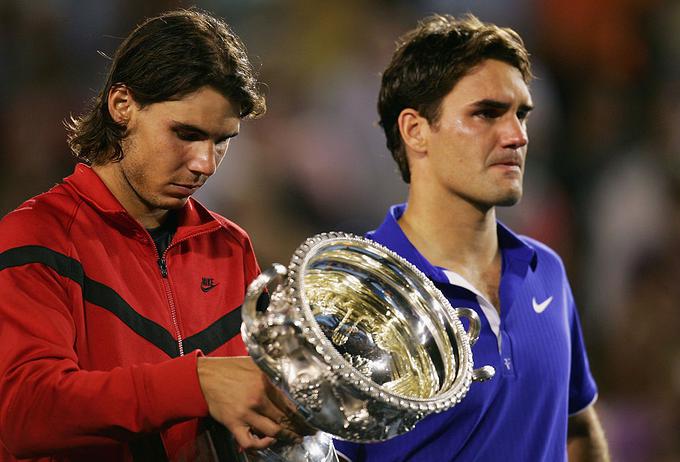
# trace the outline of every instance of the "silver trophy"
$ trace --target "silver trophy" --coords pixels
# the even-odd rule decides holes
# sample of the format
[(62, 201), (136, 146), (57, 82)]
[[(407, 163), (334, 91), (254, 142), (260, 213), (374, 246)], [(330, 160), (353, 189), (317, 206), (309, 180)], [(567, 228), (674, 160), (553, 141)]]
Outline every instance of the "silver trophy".
[[(386, 440), (409, 430), (425, 416), (451, 408), (463, 399), (473, 381), (483, 381), (495, 375), (491, 365), (474, 370), (471, 346), (479, 335), (479, 319), (474, 311), (466, 308), (454, 308), (428, 278), (412, 264), (390, 250), (368, 239), (345, 233), (325, 233), (309, 238), (296, 250), (288, 267), (276, 263), (255, 279), (248, 288), (242, 312), (242, 334), (250, 355), (275, 384), (286, 393), (309, 424), (321, 431), (297, 445), (281, 445), (259, 452), (253, 459), (262, 461), (325, 462), (337, 460), (330, 436), (356, 442), (373, 442)], [(266, 288), (270, 295), (269, 307), (259, 312), (256, 303)], [(469, 332), (464, 329), (460, 317), (469, 319)]]

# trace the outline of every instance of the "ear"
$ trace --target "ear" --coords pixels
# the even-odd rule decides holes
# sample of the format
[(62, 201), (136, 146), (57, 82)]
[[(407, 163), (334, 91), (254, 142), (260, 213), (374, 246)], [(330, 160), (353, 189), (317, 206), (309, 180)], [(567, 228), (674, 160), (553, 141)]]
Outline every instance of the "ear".
[(402, 139), (405, 145), (411, 151), (417, 154), (425, 154), (427, 151), (427, 142), (429, 137), (430, 127), (426, 119), (419, 114), (414, 108), (406, 108), (400, 113), (397, 121)]
[(123, 126), (127, 126), (137, 107), (136, 103), (129, 88), (122, 84), (111, 86), (108, 96), (108, 110), (113, 120), (118, 124)]

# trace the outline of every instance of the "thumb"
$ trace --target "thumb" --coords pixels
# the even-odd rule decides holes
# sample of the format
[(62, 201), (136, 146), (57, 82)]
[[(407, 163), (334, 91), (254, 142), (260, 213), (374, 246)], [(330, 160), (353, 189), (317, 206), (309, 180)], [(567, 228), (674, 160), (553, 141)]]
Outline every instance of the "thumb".
[(246, 450), (259, 449), (263, 449), (273, 444), (276, 440), (275, 438), (264, 436), (260, 437), (252, 433), (251, 428), (247, 426), (239, 426), (231, 430), (234, 438), (241, 448)]

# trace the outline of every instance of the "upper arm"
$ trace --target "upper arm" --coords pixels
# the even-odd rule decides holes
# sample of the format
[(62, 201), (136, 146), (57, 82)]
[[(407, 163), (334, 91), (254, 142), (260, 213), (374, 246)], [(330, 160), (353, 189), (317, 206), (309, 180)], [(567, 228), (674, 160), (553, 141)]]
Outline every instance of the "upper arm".
[(571, 355), (568, 410), (569, 415), (575, 415), (580, 413), (589, 407), (596, 401), (598, 392), (597, 385), (591, 371), (578, 312), (571, 289), (565, 275), (565, 287), (567, 303), (570, 341)]

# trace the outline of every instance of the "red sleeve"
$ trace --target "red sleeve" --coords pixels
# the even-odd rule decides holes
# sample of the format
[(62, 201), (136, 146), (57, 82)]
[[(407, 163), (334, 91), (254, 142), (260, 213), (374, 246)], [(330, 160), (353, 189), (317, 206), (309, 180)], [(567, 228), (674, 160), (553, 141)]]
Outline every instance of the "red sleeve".
[(73, 348), (76, 333), (70, 311), (70, 302), (81, 290), (79, 285), (41, 264), (29, 264), (22, 266), (6, 268), (0, 264), (0, 335), (4, 349), (0, 357), (0, 438), (9, 451), (22, 458), (56, 452), (65, 448), (94, 445), (126, 440), (138, 432), (152, 432), (179, 421), (207, 415), (207, 406), (201, 392), (196, 369), (196, 361), (200, 352), (156, 364), (144, 364), (105, 371), (86, 371), (79, 368), (77, 355)]

